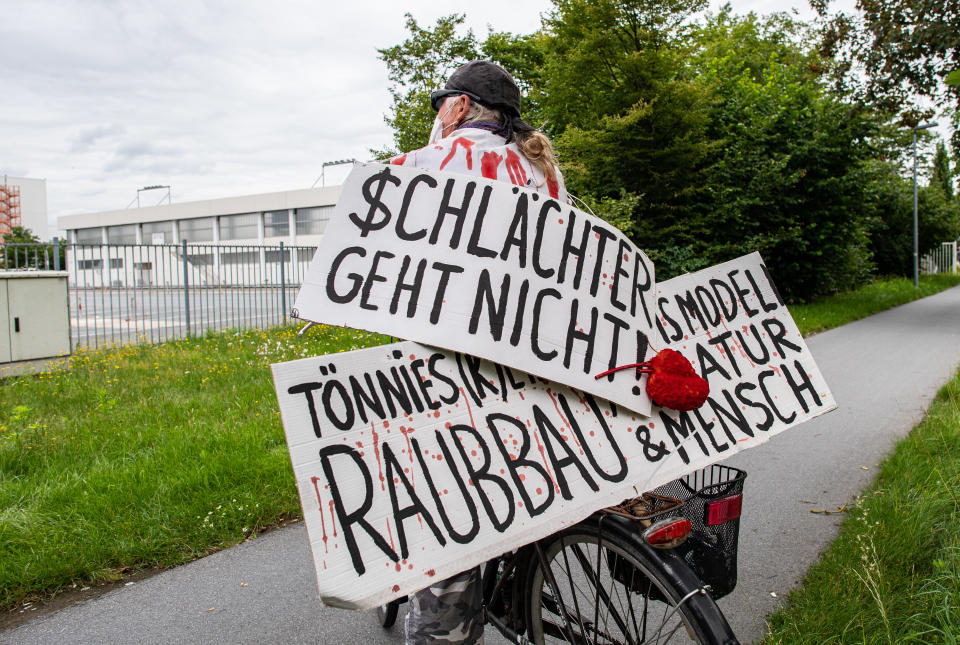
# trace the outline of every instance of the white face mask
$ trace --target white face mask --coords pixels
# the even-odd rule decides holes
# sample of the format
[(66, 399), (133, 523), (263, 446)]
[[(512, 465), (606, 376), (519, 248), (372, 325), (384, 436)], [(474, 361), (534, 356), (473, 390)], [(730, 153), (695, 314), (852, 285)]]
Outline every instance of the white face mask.
[(428, 141), (428, 145), (432, 145), (437, 141), (442, 138), (442, 132), (443, 126), (441, 121), (439, 115), (434, 120)]
[(445, 116), (452, 108), (452, 103), (451, 106), (447, 108), (447, 110), (441, 113), (439, 111), (433, 123), (427, 145), (431, 145), (443, 138), (443, 133), (444, 127), (441, 118)]

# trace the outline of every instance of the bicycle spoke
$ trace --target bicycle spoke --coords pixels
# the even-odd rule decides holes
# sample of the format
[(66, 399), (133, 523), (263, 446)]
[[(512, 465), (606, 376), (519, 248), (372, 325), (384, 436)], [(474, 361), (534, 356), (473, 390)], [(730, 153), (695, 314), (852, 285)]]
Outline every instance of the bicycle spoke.
[[(671, 599), (676, 596), (659, 569), (655, 554), (642, 552), (623, 534), (612, 533), (609, 538), (604, 534), (573, 531), (555, 540), (544, 555), (548, 564), (535, 567), (531, 600), (536, 604), (528, 605), (530, 631), (527, 636), (535, 643), (565, 643), (570, 639), (581, 645), (650, 645), (657, 643), (685, 644), (699, 641), (692, 630), (703, 625), (688, 623), (689, 615), (683, 604), (697, 591), (692, 588), (679, 602)], [(550, 568), (553, 586), (547, 582), (543, 566)]]
[[(568, 557), (562, 535), (561, 537), (561, 551), (563, 555), (564, 563), (574, 605), (574, 609), (577, 622), (580, 628), (580, 633), (586, 640), (587, 633), (585, 629), (577, 598), (577, 595), (574, 589), (574, 584)], [(557, 593), (560, 593), (559, 588)]]
[[(610, 601), (609, 596), (599, 583), (596, 572), (593, 567), (581, 560), (581, 564), (588, 580), (593, 586), (597, 593), (597, 597), (610, 608), (614, 620), (620, 629), (626, 634), (629, 630), (627, 624), (619, 614), (609, 605)], [(582, 552), (575, 550), (575, 555), (579, 558), (583, 557)], [(599, 601), (597, 604), (599, 608)]]
[[(621, 611), (629, 617), (629, 614), (625, 612), (624, 603), (620, 593), (621, 587), (629, 596), (631, 589), (625, 586), (621, 582), (619, 586), (616, 583), (618, 582), (615, 577), (611, 574), (611, 589), (613, 589)], [(630, 644), (633, 645), (636, 643), (635, 639), (630, 637), (629, 623), (627, 619), (623, 628), (625, 634)], [(617, 570), (616, 566), (621, 566), (621, 560), (620, 556), (614, 552), (613, 555), (614, 559), (613, 566), (607, 570), (613, 571)], [(622, 566), (630, 566), (625, 559), (622, 562)], [(609, 550), (605, 550), (608, 554), (606, 557), (609, 559), (609, 554)]]

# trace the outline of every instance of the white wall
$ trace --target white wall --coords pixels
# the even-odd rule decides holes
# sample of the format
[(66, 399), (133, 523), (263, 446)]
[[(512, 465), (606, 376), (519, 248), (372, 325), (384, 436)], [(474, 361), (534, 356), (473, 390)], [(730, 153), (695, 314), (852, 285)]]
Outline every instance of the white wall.
[(29, 229), (43, 241), (48, 241), (50, 237), (47, 214), (46, 180), (15, 177), (4, 175), (0, 177), (0, 183), (10, 186), (19, 186), (21, 201), (21, 225)]

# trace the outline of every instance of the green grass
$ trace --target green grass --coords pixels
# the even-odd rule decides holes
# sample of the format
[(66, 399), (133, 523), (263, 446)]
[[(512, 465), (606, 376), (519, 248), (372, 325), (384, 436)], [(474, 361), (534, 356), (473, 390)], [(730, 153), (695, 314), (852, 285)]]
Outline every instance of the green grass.
[(269, 371), (269, 363), (383, 343), (387, 337), (322, 326), (298, 340), (293, 329), (225, 333), (201, 339), (80, 353), (48, 374), (7, 379), (0, 386), (0, 607), (58, 591), (67, 585), (112, 580), (132, 569), (178, 564), (242, 541), (284, 517), (299, 517), (300, 509)]
[(805, 578), (803, 586), (790, 594), (787, 606), (770, 618), (771, 632), (764, 641), (768, 645), (778, 644), (885, 643), (960, 643), (960, 449), (960, 371), (930, 407), (927, 418), (900, 443), (881, 468), (874, 484), (864, 493), (843, 524), (839, 536)]
[(811, 303), (792, 305), (788, 307), (803, 336), (839, 326), (923, 297), (931, 295), (960, 284), (960, 274), (938, 274), (920, 277), (919, 288), (914, 288), (912, 279), (902, 278), (894, 278), (876, 281), (855, 291), (830, 296)]

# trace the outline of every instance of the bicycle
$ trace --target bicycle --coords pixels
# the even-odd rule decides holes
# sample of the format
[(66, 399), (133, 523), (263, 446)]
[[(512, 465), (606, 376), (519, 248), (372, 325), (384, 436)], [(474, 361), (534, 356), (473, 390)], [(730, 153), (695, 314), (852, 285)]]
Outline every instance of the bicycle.
[[(482, 569), (484, 618), (509, 640), (517, 644), (558, 642), (604, 644), (687, 643), (735, 645), (738, 641), (715, 601), (735, 588), (737, 548), (745, 471), (716, 464), (666, 484), (651, 492), (597, 512), (576, 525), (487, 562)], [(402, 598), (377, 609), (382, 627), (391, 628), (398, 615)]]

